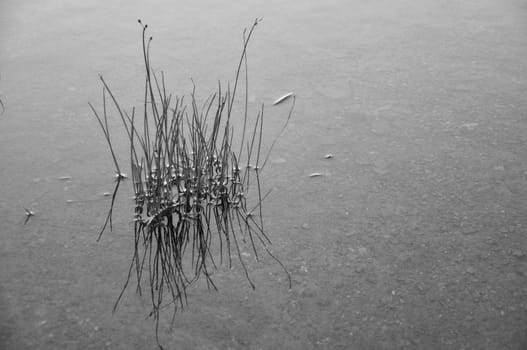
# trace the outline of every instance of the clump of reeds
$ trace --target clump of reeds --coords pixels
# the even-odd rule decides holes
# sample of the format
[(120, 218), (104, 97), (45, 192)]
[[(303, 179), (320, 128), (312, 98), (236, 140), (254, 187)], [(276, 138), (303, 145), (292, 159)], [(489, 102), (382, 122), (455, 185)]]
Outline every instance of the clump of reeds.
[[(99, 238), (108, 224), (112, 225), (112, 212), (119, 184), (125, 177), (120, 168), (112, 144), (108, 127), (107, 96), (117, 111), (128, 137), (131, 163), (131, 180), (134, 192), (134, 252), (125, 284), (114, 306), (115, 310), (134, 272), (137, 278), (137, 291), (141, 293), (143, 274), (147, 272), (152, 305), (151, 315), (156, 319), (156, 338), (159, 324), (159, 315), (164, 304), (173, 306), (174, 313), (186, 305), (188, 286), (203, 276), (210, 288), (217, 289), (211, 277), (211, 270), (225, 262), (231, 266), (232, 256), (236, 256), (252, 288), (254, 284), (250, 279), (240, 246), (245, 243), (250, 246), (257, 260), (260, 247), (283, 267), (280, 261), (272, 255), (268, 247), (271, 242), (264, 230), (262, 211), (262, 202), (268, 194), (262, 195), (261, 174), (276, 139), (264, 157), (262, 150), (264, 108), (262, 104), (252, 127), (248, 121), (248, 100), (247, 45), (259, 20), (257, 19), (248, 31), (244, 31), (242, 52), (233, 86), (218, 84), (217, 90), (199, 107), (194, 88), (188, 102), (182, 97), (173, 97), (166, 92), (164, 75), (157, 76), (150, 64), (150, 44), (152, 39), (146, 36), (147, 26), (141, 23), (145, 73), (145, 86), (142, 118), (136, 118), (135, 107), (130, 115), (121, 107), (102, 76), (103, 92), (103, 114), (90, 105), (102, 129), (116, 168), (116, 185), (107, 217)], [(245, 104), (243, 110), (243, 127), (239, 133), (235, 133), (231, 118), (239, 80), (243, 71), (245, 76)], [(284, 127), (290, 119), (294, 105), (294, 99)], [(241, 138), (235, 147), (235, 135)]]

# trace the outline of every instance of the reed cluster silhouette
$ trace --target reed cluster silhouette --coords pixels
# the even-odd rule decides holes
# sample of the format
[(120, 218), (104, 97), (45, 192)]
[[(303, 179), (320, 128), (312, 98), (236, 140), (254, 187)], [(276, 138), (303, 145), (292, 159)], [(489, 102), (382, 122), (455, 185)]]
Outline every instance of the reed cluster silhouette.
[[(103, 85), (102, 112), (98, 112), (91, 103), (89, 104), (103, 132), (116, 169), (116, 183), (107, 217), (99, 234), (98, 241), (109, 224), (112, 229), (112, 215), (117, 192), (122, 181), (128, 177), (122, 172), (113, 146), (108, 124), (108, 101), (113, 106), (121, 121), (129, 140), (129, 156), (131, 164), (131, 179), (135, 204), (133, 215), (134, 237), (134, 250), (125, 284), (114, 306), (115, 311), (133, 275), (137, 278), (137, 292), (142, 293), (142, 281), (147, 281), (152, 307), (151, 315), (156, 321), (156, 338), (160, 347), (158, 332), (160, 311), (166, 306), (172, 306), (174, 313), (187, 305), (187, 288), (201, 277), (205, 279), (209, 288), (216, 289), (210, 271), (225, 263), (230, 267), (234, 257), (240, 264), (251, 287), (255, 287), (249, 276), (241, 245), (248, 245), (258, 260), (261, 249), (285, 269), (290, 284), (290, 276), (282, 263), (270, 251), (271, 240), (264, 230), (262, 203), (270, 192), (262, 193), (261, 175), (274, 145), (286, 127), (291, 117), (295, 101), (294, 97), (283, 127), (264, 156), (262, 149), (264, 107), (263, 103), (252, 123), (248, 116), (248, 88), (247, 45), (260, 19), (256, 19), (250, 28), (243, 31), (243, 48), (233, 85), (218, 82), (217, 91), (199, 105), (194, 88), (189, 97), (174, 97), (166, 92), (164, 73), (157, 75), (152, 68), (150, 58), (150, 45), (152, 37), (147, 38), (147, 25), (142, 25), (142, 46), (145, 70), (144, 95), (141, 117), (137, 117), (135, 106), (130, 114), (121, 107), (105, 80), (100, 76)], [(235, 133), (232, 117), (240, 80), (244, 81), (245, 92), (242, 129)]]

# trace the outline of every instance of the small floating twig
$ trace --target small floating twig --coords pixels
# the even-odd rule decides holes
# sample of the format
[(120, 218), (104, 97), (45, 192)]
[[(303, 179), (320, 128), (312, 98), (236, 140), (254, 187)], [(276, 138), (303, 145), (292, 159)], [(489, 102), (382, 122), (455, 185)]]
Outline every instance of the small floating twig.
[(67, 180), (68, 180), (72, 179), (72, 176), (64, 176), (57, 178), (62, 181)]
[(295, 95), (294, 94), (293, 92), (290, 92), (277, 99), (273, 104), (274, 105), (275, 105), (279, 104), (283, 102), (289, 98)]
[(323, 176), (323, 174), (318, 172), (313, 172), (315, 173), (312, 173), (308, 176), (311, 177), (316, 177)]

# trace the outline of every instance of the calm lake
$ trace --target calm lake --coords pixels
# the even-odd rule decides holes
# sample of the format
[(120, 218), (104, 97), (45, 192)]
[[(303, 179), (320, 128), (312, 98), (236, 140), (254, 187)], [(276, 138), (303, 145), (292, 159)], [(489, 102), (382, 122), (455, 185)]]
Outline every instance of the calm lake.
[[(151, 59), (155, 70), (164, 72), (168, 91), (175, 95), (189, 95), (195, 82), (200, 99), (216, 91), (218, 81), (233, 82), (242, 47), (244, 29), (261, 17), (248, 48), (250, 113), (253, 121), (260, 104), (265, 103), (264, 149), (268, 149), (287, 117), (289, 103), (272, 106), (274, 100), (292, 91), (297, 96), (294, 114), (272, 153), (262, 179), (263, 191), (273, 190), (263, 206), (266, 229), (273, 243), (272, 250), (288, 269), (294, 283), (290, 290), (283, 269), (266, 255), (257, 263), (249, 246), (245, 247), (249, 274), (257, 289), (252, 291), (239, 264), (219, 267), (213, 277), (220, 291), (208, 291), (205, 283), (198, 283), (188, 291), (189, 306), (176, 315), (171, 329), (171, 308), (161, 318), (159, 333), (164, 349), (518, 349), (527, 346), (527, 64), (527, 3), (521, 0), (417, 1), (404, 0), (264, 1), (229, 2), (203, 1), (31, 1), (2, 0), (0, 7), (0, 97), (5, 107), (0, 120), (0, 349), (157, 349), (149, 295), (138, 296), (133, 280), (114, 315), (111, 310), (125, 280), (133, 251), (132, 190), (127, 182), (118, 194), (112, 229), (96, 240), (111, 201), (103, 194), (114, 190), (114, 166), (102, 133), (87, 103), (102, 109), (101, 73), (126, 111), (142, 104), (144, 79), (140, 18), (152, 36)], [(127, 174), (128, 140), (114, 111), (110, 126), (118, 154)], [(25, 208), (35, 213), (26, 222)]]

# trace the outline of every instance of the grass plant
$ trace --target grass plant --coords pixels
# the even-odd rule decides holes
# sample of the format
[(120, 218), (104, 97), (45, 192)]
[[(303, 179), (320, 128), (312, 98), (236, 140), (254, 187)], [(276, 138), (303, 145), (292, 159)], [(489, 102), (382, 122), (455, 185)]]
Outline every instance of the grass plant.
[[(150, 59), (151, 37), (147, 37), (147, 25), (142, 25), (142, 46), (145, 71), (143, 113), (137, 113), (134, 107), (130, 114), (121, 107), (105, 80), (100, 76), (103, 87), (101, 112), (90, 106), (102, 130), (115, 166), (116, 174), (116, 185), (112, 195), (112, 201), (98, 240), (108, 226), (112, 229), (112, 215), (117, 192), (126, 175), (122, 172), (113, 146), (108, 123), (108, 101), (112, 105), (121, 121), (129, 141), (129, 154), (131, 165), (131, 179), (134, 195), (134, 249), (126, 280), (114, 306), (115, 311), (133, 275), (137, 281), (136, 291), (141, 294), (144, 280), (148, 285), (152, 310), (150, 314), (156, 320), (156, 339), (160, 347), (158, 332), (160, 313), (166, 306), (172, 307), (174, 313), (187, 305), (187, 288), (200, 278), (204, 278), (209, 288), (217, 289), (210, 273), (221, 264), (233, 265), (233, 258), (238, 261), (251, 287), (256, 288), (249, 275), (241, 245), (248, 245), (258, 261), (261, 249), (284, 268), (291, 286), (291, 279), (283, 264), (270, 251), (271, 240), (264, 229), (262, 203), (270, 192), (262, 193), (261, 175), (276, 139), (266, 153), (261, 152), (264, 122), (264, 107), (262, 103), (252, 126), (248, 116), (248, 87), (247, 46), (260, 19), (256, 19), (250, 28), (243, 33), (243, 48), (232, 86), (218, 82), (217, 90), (201, 104), (197, 102), (195, 85), (189, 97), (167, 95), (164, 75), (154, 72)], [(244, 80), (245, 93), (242, 130), (236, 133), (233, 124), (234, 106), (240, 80)], [(295, 100), (294, 96), (284, 127), (277, 138), (282, 134), (292, 114)]]

